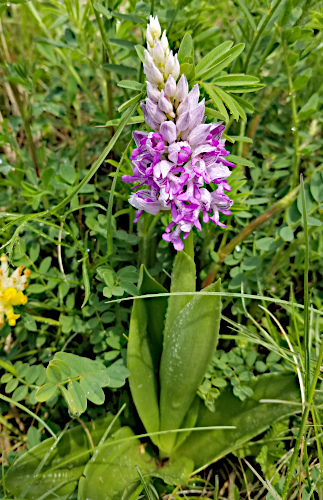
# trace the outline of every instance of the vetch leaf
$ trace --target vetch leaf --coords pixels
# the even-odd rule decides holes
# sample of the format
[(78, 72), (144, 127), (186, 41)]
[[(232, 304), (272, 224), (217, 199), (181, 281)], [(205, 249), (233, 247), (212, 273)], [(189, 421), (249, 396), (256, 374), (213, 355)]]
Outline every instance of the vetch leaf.
[(136, 81), (128, 80), (120, 80), (122, 81), (118, 82), (117, 86), (123, 88), (127, 88), (133, 90), (142, 91), (143, 89), (143, 84), (140, 83)]
[(96, 2), (93, 5), (94, 9), (100, 13), (101, 14), (108, 19), (112, 19), (112, 13), (102, 5)]
[(196, 78), (200, 77), (204, 70), (208, 68), (213, 65), (214, 62), (222, 55), (227, 52), (232, 47), (233, 43), (234, 42), (228, 41), (226, 41), (221, 44), (208, 53), (197, 65), (195, 69), (196, 73)]
[(229, 120), (229, 117), (226, 109), (222, 101), (210, 84), (206, 83), (202, 83), (202, 85), (207, 93), (213, 101), (215, 105), (218, 109), (220, 113), (224, 116), (226, 122), (230, 121)]
[(185, 62), (185, 58), (188, 56), (192, 56), (193, 52), (193, 41), (192, 36), (188, 33), (186, 33), (183, 38), (178, 52), (178, 60), (180, 64), (184, 62)]
[(211, 78), (222, 71), (222, 69), (229, 65), (234, 59), (236, 59), (243, 50), (246, 45), (242, 43), (233, 47), (229, 50), (216, 59), (215, 64), (209, 67), (203, 72), (198, 75), (203, 80)]
[(213, 82), (214, 85), (221, 86), (244, 86), (253, 85), (259, 83), (259, 79), (255, 77), (241, 74), (232, 74), (228, 75), (216, 78)]
[(300, 110), (298, 114), (298, 119), (301, 120), (305, 120), (309, 118), (316, 110), (318, 105), (318, 93), (317, 95), (316, 93), (311, 96), (307, 102)]
[(47, 383), (38, 389), (35, 395), (35, 399), (38, 401), (43, 402), (48, 401), (53, 395), (57, 393), (58, 389), (56, 385), (56, 384), (51, 383)]

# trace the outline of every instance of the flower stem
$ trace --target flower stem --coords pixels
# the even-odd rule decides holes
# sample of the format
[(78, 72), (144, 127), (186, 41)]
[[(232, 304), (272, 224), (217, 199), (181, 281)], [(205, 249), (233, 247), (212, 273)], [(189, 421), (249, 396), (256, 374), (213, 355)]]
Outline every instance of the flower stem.
[(194, 262), (194, 246), (193, 235), (193, 231), (190, 231), (188, 236), (184, 242), (184, 249), (185, 253), (191, 257)]

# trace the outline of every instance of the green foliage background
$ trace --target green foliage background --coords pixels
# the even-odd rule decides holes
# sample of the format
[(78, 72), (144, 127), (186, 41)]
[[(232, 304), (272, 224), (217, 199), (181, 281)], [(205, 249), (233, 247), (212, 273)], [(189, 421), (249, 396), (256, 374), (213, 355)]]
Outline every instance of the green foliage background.
[[(252, 393), (252, 381), (257, 374), (292, 369), (292, 361), (282, 327), (305, 368), (316, 361), (323, 322), (320, 316), (293, 307), (293, 303), (310, 305), (315, 309), (322, 309), (322, 204), (323, 200), (322, 123), (322, 46), (323, 13), (318, 2), (303, 0), (237, 0), (230, 2), (187, 1), (83, 1), (1, 2), (0, 47), (1, 77), (0, 110), (0, 245), (14, 267), (24, 265), (32, 270), (27, 303), (15, 328), (4, 326), (0, 332), (0, 358), (1, 394), (31, 409), (57, 433), (69, 419), (67, 410), (75, 417), (84, 410), (84, 422), (105, 415), (108, 409), (115, 413), (127, 402), (123, 418), (135, 428), (136, 418), (129, 394), (125, 361), (132, 300), (111, 303), (107, 301), (137, 295), (138, 268), (143, 262), (160, 283), (168, 286), (174, 252), (161, 238), (169, 216), (154, 217), (147, 214), (135, 227), (133, 209), (127, 202), (131, 188), (120, 177), (130, 171), (131, 130), (143, 124), (139, 106), (144, 78), (141, 60), (147, 18), (152, 11), (157, 14), (173, 48), (178, 51), (185, 32), (191, 35), (182, 46), (181, 63), (190, 80), (199, 82), (207, 102), (209, 118), (226, 121), (227, 144), (237, 165), (230, 179), (234, 202), (232, 215), (226, 218), (227, 231), (208, 224), (195, 236), (198, 288), (222, 277), (223, 303), (219, 349), (198, 393), (210, 410), (225, 385), (232, 385), (237, 401), (247, 399)], [(7, 463), (45, 438), (43, 424), (2, 399), (0, 403), (2, 435), (9, 437), (10, 446), (5, 445)], [(80, 374), (64, 372), (64, 354), (90, 358), (83, 363), (96, 363), (90, 393), (85, 399)], [(258, 448), (254, 454), (266, 478), (273, 460), (284, 454), (285, 447)], [(227, 42), (222, 60), (213, 65), (201, 60)], [(308, 230), (304, 230), (302, 197), (299, 187), (299, 175), (303, 174)], [(274, 298), (271, 303), (250, 298), (254, 294)], [(73, 394), (79, 405), (71, 408), (68, 394)], [(95, 383), (96, 369), (105, 376)], [(275, 426), (268, 439), (281, 431)], [(284, 428), (292, 438), (294, 429)], [(306, 250), (311, 261), (308, 271)]]

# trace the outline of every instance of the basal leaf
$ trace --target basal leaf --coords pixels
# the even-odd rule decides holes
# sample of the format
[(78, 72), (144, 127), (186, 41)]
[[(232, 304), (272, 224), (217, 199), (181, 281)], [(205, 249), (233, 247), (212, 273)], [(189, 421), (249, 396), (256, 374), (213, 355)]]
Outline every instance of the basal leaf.
[[(214, 353), (217, 343), (220, 320), (221, 296), (207, 295), (206, 292), (220, 292), (220, 280), (203, 290), (203, 293), (196, 295), (177, 313), (177, 317), (172, 324), (167, 336), (165, 336), (160, 368), (160, 427), (162, 431), (181, 427), (184, 418), (195, 397), (198, 388), (202, 382), (205, 373)], [(170, 453), (175, 446), (176, 432), (160, 436), (160, 447), (163, 452)]]
[(192, 433), (187, 439), (174, 453), (173, 458), (184, 456), (190, 457), (194, 462), (196, 468), (202, 467), (215, 461), (236, 449), (267, 429), (275, 422), (300, 410), (301, 406), (297, 406), (286, 403), (260, 403), (261, 399), (270, 399), (296, 402), (300, 401), (300, 393), (294, 374), (272, 374), (259, 376), (257, 380), (247, 383), (253, 390), (253, 395), (242, 402), (232, 394), (231, 388), (225, 389), (217, 399), (215, 412), (211, 412), (202, 403), (197, 423), (197, 426), (216, 426), (231, 425), (237, 428), (233, 430), (224, 430), (203, 431)]
[[(175, 258), (172, 272), (170, 293), (184, 292), (196, 292), (196, 269), (194, 261), (183, 251), (177, 253)], [(182, 295), (169, 295), (164, 332), (164, 345), (170, 331), (180, 312), (188, 302), (192, 300), (193, 296), (184, 294)]]
[(144, 477), (150, 476), (162, 478), (167, 484), (173, 485), (185, 484), (193, 470), (193, 464), (192, 460), (185, 457), (181, 457), (174, 460), (170, 460), (162, 467), (158, 467), (154, 458), (141, 448), (139, 439), (134, 439), (135, 435), (129, 427), (122, 427), (115, 432), (104, 444), (94, 460), (89, 461), (79, 482), (78, 495), (78, 500), (84, 500), (88, 499), (95, 500), (124, 500), (129, 499), (138, 486), (139, 478), (135, 466), (137, 466)]
[[(89, 459), (91, 446), (89, 442), (88, 437), (81, 426), (77, 425), (72, 429), (67, 431), (55, 448), (54, 443), (54, 438), (47, 439), (18, 457), (8, 470), (5, 481), (6, 489), (12, 493), (15, 497), (19, 498), (25, 483), (31, 479), (40, 463), (48, 453), (52, 449), (41, 472), (46, 472), (43, 476), (31, 482), (28, 488), (26, 498), (33, 500), (37, 500), (48, 492), (53, 488), (57, 487), (59, 480), (62, 484), (55, 492), (56, 496), (47, 498), (66, 498), (71, 495), (77, 486), (77, 482), (83, 472), (85, 465)], [(109, 416), (102, 419), (98, 419), (94, 422), (86, 424), (90, 433), (94, 446), (97, 446), (103, 434), (114, 418)], [(68, 465), (60, 467), (53, 472), (48, 471), (50, 468), (60, 464), (64, 461), (70, 459)], [(113, 426), (112, 433), (120, 426), (118, 419)], [(81, 457), (77, 458), (78, 453), (89, 451)]]
[[(158, 388), (153, 357), (150, 348), (150, 343), (148, 337), (148, 317), (146, 308), (143, 299), (137, 299), (134, 302), (130, 321), (129, 338), (127, 353), (127, 366), (130, 372), (129, 381), (132, 397), (139, 415), (148, 433), (159, 431), (159, 425)], [(158, 445), (158, 438), (151, 437), (154, 443)]]

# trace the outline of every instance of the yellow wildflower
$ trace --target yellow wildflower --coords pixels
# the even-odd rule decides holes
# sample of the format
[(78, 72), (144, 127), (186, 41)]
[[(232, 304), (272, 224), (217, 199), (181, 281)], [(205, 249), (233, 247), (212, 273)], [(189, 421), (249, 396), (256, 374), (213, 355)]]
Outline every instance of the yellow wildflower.
[(1, 254), (0, 261), (1, 264), (0, 269), (0, 327), (4, 324), (6, 317), (10, 326), (16, 326), (16, 321), (20, 316), (19, 314), (15, 314), (13, 306), (25, 305), (27, 302), (27, 298), (23, 293), (23, 292), (27, 286), (27, 279), (30, 274), (30, 270), (25, 270), (23, 275), (22, 273), (24, 265), (17, 268), (9, 277), (9, 266), (5, 254)]

